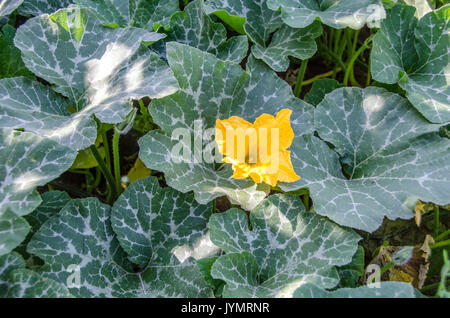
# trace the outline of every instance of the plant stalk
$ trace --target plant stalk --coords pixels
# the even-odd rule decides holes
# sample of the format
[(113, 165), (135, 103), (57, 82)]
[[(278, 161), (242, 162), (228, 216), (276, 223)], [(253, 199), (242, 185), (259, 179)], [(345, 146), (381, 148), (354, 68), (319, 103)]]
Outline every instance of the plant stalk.
[(298, 76), (296, 85), (294, 91), (294, 95), (299, 98), (302, 90), (302, 85), (306, 71), (309, 59), (306, 59), (302, 61)]
[(373, 38), (373, 36), (370, 36), (352, 57), (347, 67), (347, 69), (344, 78), (344, 82), (342, 83), (347, 86), (351, 71), (356, 60), (359, 56), (361, 54), (368, 48)]
[(119, 149), (119, 140), (120, 136), (119, 132), (116, 130), (114, 131), (113, 142), (113, 149), (114, 169), (115, 178), (116, 190), (119, 195), (122, 192), (121, 183), (120, 160)]
[(99, 165), (99, 167), (105, 178), (107, 182), (108, 188), (108, 203), (112, 203), (117, 197), (117, 190), (114, 179), (110, 171), (103, 160), (100, 153), (95, 145), (91, 145), (90, 149), (93, 155), (97, 161)]

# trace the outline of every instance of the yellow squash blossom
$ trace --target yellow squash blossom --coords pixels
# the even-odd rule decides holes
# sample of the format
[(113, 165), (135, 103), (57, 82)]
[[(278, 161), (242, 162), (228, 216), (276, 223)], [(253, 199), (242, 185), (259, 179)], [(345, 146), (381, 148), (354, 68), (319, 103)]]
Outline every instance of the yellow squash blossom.
[(276, 186), (277, 182), (294, 182), (300, 179), (293, 169), (290, 157), (290, 153), (287, 149), (291, 146), (294, 136), (290, 123), (290, 118), (292, 111), (288, 109), (283, 109), (275, 117), (268, 114), (263, 114), (257, 118), (253, 124), (237, 116), (233, 116), (228, 119), (216, 121), (216, 141), (220, 152), (224, 157), (223, 162), (232, 164), (234, 172), (233, 178), (240, 179), (251, 177), (256, 183), (260, 183), (264, 182), (272, 186)]

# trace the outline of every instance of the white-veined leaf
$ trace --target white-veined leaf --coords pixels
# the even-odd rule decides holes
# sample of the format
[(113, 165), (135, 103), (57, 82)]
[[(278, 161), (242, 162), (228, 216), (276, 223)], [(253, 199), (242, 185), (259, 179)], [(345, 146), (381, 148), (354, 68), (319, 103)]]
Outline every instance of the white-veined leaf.
[(156, 55), (140, 43), (157, 41), (165, 36), (134, 27), (113, 29), (103, 27), (98, 19), (89, 11), (76, 8), (62, 9), (51, 16), (43, 15), (29, 20), (18, 29), (15, 39), (15, 44), (21, 51), (26, 66), (37, 75), (55, 85), (54, 89), (69, 98), (72, 107), (79, 111), (78, 116), (88, 117), (94, 113), (102, 122), (111, 123), (123, 122), (132, 108), (130, 100), (148, 96), (152, 98), (163, 97), (174, 93), (177, 89), (176, 81), (167, 65)]
[(306, 284), (297, 289), (294, 293), (294, 298), (419, 298), (423, 297), (411, 284), (400, 282), (395, 282), (381, 282), (379, 288), (375, 285), (363, 286), (355, 288), (344, 288), (333, 291), (327, 291), (312, 284)]
[(28, 16), (38, 16), (44, 14), (51, 14), (59, 10), (59, 9), (66, 8), (72, 5), (74, 1), (72, 0), (24, 0), (22, 5), (19, 7), (18, 11), (21, 15)]
[(7, 298), (71, 298), (73, 297), (65, 285), (51, 279), (43, 278), (40, 274), (24, 268), (12, 270), (9, 276), (8, 289)]
[[(44, 260), (45, 264), (42, 268), (42, 276), (65, 284), (75, 272), (79, 273), (80, 285), (69, 286), (70, 293), (78, 297), (205, 297), (212, 293), (196, 267), (192, 266), (181, 267), (175, 270), (168, 267), (142, 269), (138, 272), (133, 272), (133, 265), (127, 260), (127, 256), (121, 247), (111, 226), (110, 216), (111, 208), (94, 198), (88, 198), (80, 200), (73, 200), (64, 206), (59, 215), (53, 217), (46, 222), (33, 237), (28, 246), (28, 252), (39, 257)], [(126, 192), (119, 201), (126, 200)], [(171, 282), (162, 286), (160, 281)], [(157, 237), (160, 233), (152, 233)], [(139, 184), (140, 180), (132, 185)]]
[[(327, 216), (339, 224), (371, 232), (378, 228), (385, 217), (394, 220), (398, 218), (407, 219), (414, 217), (413, 208), (418, 199), (444, 205), (449, 203), (450, 183), (450, 140), (439, 135), (439, 125), (431, 124), (425, 119), (402, 97), (380, 88), (371, 87), (366, 89), (352, 88), (340, 88), (327, 95), (315, 110), (315, 126), (321, 138), (335, 146), (335, 152), (323, 141), (313, 136), (295, 137), (292, 147), (292, 162), (301, 179), (295, 183), (280, 185), (284, 190), (293, 190), (309, 186), (315, 209), (319, 214)], [(347, 178), (342, 171), (342, 162)]]
[(179, 10), (179, 0), (148, 0), (144, 1), (138, 0), (74, 0), (75, 3), (81, 6), (89, 9), (101, 20), (103, 24), (116, 27), (120, 27), (133, 26), (150, 30), (157, 29), (157, 26), (162, 25), (167, 25), (172, 15)]
[(51, 88), (36, 81), (29, 80), (21, 77), (0, 80), (0, 128), (22, 128), (39, 136), (47, 137), (73, 149), (77, 151), (88, 147), (95, 142), (97, 133), (97, 125), (94, 119), (81, 113), (70, 114), (67, 101), (57, 95)]
[(0, 0), (0, 17), (3, 16), (9, 15), (11, 13), (22, 4), (23, 0)]
[(13, 270), (21, 268), (25, 268), (25, 261), (21, 255), (15, 252), (13, 252), (8, 254), (0, 256), (0, 298), (6, 297), (8, 290), (9, 283), (8, 280), (10, 274)]
[(171, 19), (170, 28), (166, 31), (167, 37), (162, 40), (155, 43), (152, 48), (162, 56), (165, 56), (166, 42), (174, 41), (192, 46), (215, 55), (222, 60), (240, 63), (247, 54), (248, 48), (248, 41), (246, 36), (235, 36), (227, 40), (227, 32), (225, 27), (219, 23), (214, 23), (210, 17), (204, 11), (203, 4), (203, 0), (195, 0), (187, 5), (184, 11), (175, 13)]
[(315, 39), (322, 34), (322, 28), (319, 22), (313, 24), (302, 29), (294, 29), (282, 23), (281, 14), (268, 8), (265, 0), (250, 1), (240, 0), (223, 1), (219, 0), (208, 0), (205, 5), (207, 12), (223, 17), (223, 12), (226, 12), (228, 16), (245, 18), (245, 23), (238, 28), (243, 28), (244, 31), (255, 44), (252, 50), (253, 55), (257, 58), (262, 60), (266, 63), (274, 70), (280, 72), (286, 71), (289, 66), (289, 55), (301, 59), (306, 59), (312, 57), (317, 50)]
[(69, 148), (58, 144), (54, 141), (31, 134), (5, 129), (0, 129), (0, 160), (3, 164), (0, 168), (0, 255), (8, 253), (23, 241), (30, 229), (29, 224), (21, 217), (30, 213), (40, 204), (41, 200), (36, 188), (56, 178), (70, 167), (75, 159), (77, 153)]
[(450, 61), (450, 39), (449, 30), (450, 4), (423, 16), (419, 21), (414, 15), (416, 11), (414, 7), (399, 5), (389, 11), (388, 18), (382, 22), (380, 30), (373, 39), (374, 45), (371, 56), (373, 78), (378, 81), (389, 84), (398, 83), (406, 92), (406, 96), (415, 107), (429, 120), (436, 123), (445, 123), (450, 121)]
[(301, 285), (309, 282), (324, 288), (334, 288), (340, 279), (335, 267), (349, 263), (356, 251), (360, 237), (353, 231), (341, 228), (328, 220), (312, 212), (307, 212), (300, 199), (289, 195), (271, 195), (250, 212), (250, 231), (247, 216), (242, 210), (232, 209), (224, 213), (212, 215), (210, 222), (211, 240), (226, 252), (225, 256), (220, 256), (212, 266), (211, 274), (214, 278), (224, 280), (227, 284), (224, 289), (223, 297), (292, 297), (293, 292)]
[[(196, 203), (192, 194), (183, 194), (170, 188), (160, 188), (157, 180), (154, 176), (137, 181), (128, 187), (119, 199), (115, 202), (111, 214), (111, 220), (112, 226), (123, 249), (128, 253), (130, 260), (144, 270), (156, 278), (148, 285), (147, 294), (152, 295), (181, 296), (184, 289), (191, 297), (205, 296), (204, 285), (195, 283), (203, 279), (198, 270), (195, 260), (201, 258), (213, 256), (219, 251), (210, 241), (207, 224), (213, 208), (213, 204), (201, 205)], [(198, 288), (197, 294), (193, 291)], [(174, 285), (174, 281), (180, 282)]]
[(273, 10), (281, 10), (283, 21), (288, 25), (295, 28), (303, 28), (311, 24), (314, 20), (318, 18), (325, 24), (334, 28), (341, 29), (347, 27), (355, 29), (361, 29), (367, 23), (372, 23), (381, 20), (385, 15), (384, 8), (380, 0), (286, 0), (267, 0), (268, 7)]
[(0, 169), (0, 214), (8, 209), (20, 216), (26, 215), (32, 211), (40, 204), (41, 200), (38, 194), (35, 190), (36, 186), (41, 186), (56, 178), (70, 167), (76, 156), (76, 152), (67, 147), (62, 146), (51, 140), (36, 136), (30, 133), (15, 131), (7, 129), (0, 129), (0, 161), (3, 163)]

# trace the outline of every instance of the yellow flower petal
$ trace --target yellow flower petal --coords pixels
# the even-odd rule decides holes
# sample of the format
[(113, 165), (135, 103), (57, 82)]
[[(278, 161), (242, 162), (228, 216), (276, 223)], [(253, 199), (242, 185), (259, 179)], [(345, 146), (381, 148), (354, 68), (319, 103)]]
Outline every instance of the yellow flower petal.
[(294, 182), (299, 180), (301, 178), (295, 172), (292, 165), (290, 157), (290, 151), (284, 150), (280, 152), (280, 165), (278, 180), (282, 182)]
[(281, 147), (286, 150), (286, 149), (290, 147), (293, 141), (294, 137), (294, 133), (292, 128), (291, 127), (290, 123), (290, 119), (292, 112), (290, 109), (283, 109), (277, 114), (276, 119), (277, 123), (280, 128), (280, 147)]
[(294, 137), (294, 133), (290, 124), (290, 119), (292, 112), (290, 109), (282, 109), (275, 117), (268, 114), (263, 114), (257, 118), (253, 124), (237, 116), (230, 117), (229, 119), (216, 121), (216, 141), (218, 145), (220, 153), (226, 157), (222, 160), (232, 165), (234, 171), (233, 178), (240, 179), (251, 177), (255, 183), (260, 183), (264, 182), (275, 187), (278, 181), (285, 182), (295, 182), (300, 178), (294, 171), (290, 158), (290, 151), (286, 151), (292, 143)]

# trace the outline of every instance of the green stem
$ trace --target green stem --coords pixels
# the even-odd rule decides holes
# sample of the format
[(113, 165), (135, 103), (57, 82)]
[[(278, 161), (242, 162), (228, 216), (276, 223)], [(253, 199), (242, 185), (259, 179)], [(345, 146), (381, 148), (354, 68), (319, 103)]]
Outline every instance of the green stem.
[[(329, 72), (317, 75), (311, 79), (305, 80), (302, 83), (302, 87), (305, 86), (307, 86), (314, 83), (317, 80), (329, 77), (333, 75), (334, 73), (333, 71), (329, 71)], [(339, 67), (337, 71), (338, 73), (343, 70), (340, 68)]]
[(113, 148), (114, 168), (115, 180), (116, 186), (116, 190), (119, 195), (122, 192), (121, 183), (120, 160), (119, 151), (119, 142), (120, 134), (115, 129), (114, 133), (113, 142)]
[(336, 29), (332, 28), (331, 27), (329, 41), (328, 43), (328, 47), (331, 48), (333, 43), (334, 43), (335, 34), (335, 30)]
[(309, 203), (309, 193), (305, 194), (303, 197), (303, 201), (306, 211), (309, 211), (310, 210)]
[[(421, 289), (422, 292), (435, 289), (435, 288), (440, 287), (438, 286), (442, 283), (438, 282), (436, 283), (435, 283), (425, 286)], [(447, 282), (447, 284), (450, 283), (450, 282)]]
[(360, 30), (357, 30), (354, 35), (353, 43), (352, 48), (352, 57), (353, 55), (356, 50), (357, 45), (360, 32)]
[(446, 246), (450, 245), (450, 239), (448, 240), (442, 241), (437, 243), (433, 245), (430, 245), (430, 248), (433, 249)]
[(99, 187), (101, 180), (101, 171), (97, 166), (96, 169), (96, 174), (94, 184), (94, 189), (97, 189)]
[(352, 32), (354, 32), (350, 29), (349, 28), (345, 29), (345, 35), (347, 43), (347, 58), (349, 61), (354, 52), (353, 48), (354, 44), (352, 40)]
[[(347, 39), (348, 38), (344, 37), (341, 42), (338, 51), (338, 55), (337, 55), (340, 61), (342, 61), (343, 53), (344, 53), (347, 41)], [(333, 77), (334, 80), (336, 78), (338, 65), (335, 65), (333, 72), (334, 72)], [(348, 70), (347, 68), (346, 73)]]
[(364, 43), (352, 57), (347, 67), (347, 69), (344, 78), (344, 85), (348, 86), (348, 82), (350, 75), (350, 73), (356, 60), (359, 56), (362, 53), (368, 48), (370, 43), (372, 40), (373, 36), (372, 36), (368, 38)]
[(300, 96), (302, 88), (302, 84), (306, 71), (309, 59), (306, 59), (302, 61), (298, 76), (297, 81), (294, 92), (294, 95), (299, 98), (300, 98)]
[(103, 128), (105, 127), (101, 127), (101, 136), (103, 141), (103, 145), (105, 150), (106, 164), (109, 170), (110, 168), (111, 170), (111, 161), (110, 154), (109, 143), (107, 135), (107, 131)]
[(439, 219), (439, 206), (436, 205), (434, 209), (434, 235), (436, 238), (439, 234), (439, 226), (440, 228)]
[(449, 230), (445, 231), (445, 232), (441, 234), (434, 238), (436, 239), (433, 239), (437, 242), (438, 242), (449, 235), (450, 235), (450, 230)]
[(107, 182), (108, 188), (108, 203), (110, 203), (117, 198), (117, 190), (114, 179), (110, 171), (103, 160), (101, 155), (95, 145), (91, 145), (90, 149), (93, 155), (97, 161), (99, 165), (99, 167), (105, 178)]
[(366, 87), (370, 86), (371, 82), (371, 75), (372, 77), (371, 70), (371, 56), (369, 57), (369, 61), (367, 73)]
[(335, 35), (335, 37), (333, 53), (337, 55), (338, 54), (338, 50), (340, 46), (339, 45), (341, 40), (341, 36), (342, 30), (340, 29), (338, 29)]
[(318, 44), (320, 48), (321, 49), (323, 50), (333, 58), (339, 65), (344, 72), (346, 72), (347, 68), (341, 59), (335, 54), (326, 46), (319, 42)]
[(381, 268), (380, 273), (379, 275), (381, 276), (382, 275), (388, 270), (396, 265), (394, 264), (396, 263), (392, 262), (390, 263), (389, 263), (383, 267)]

